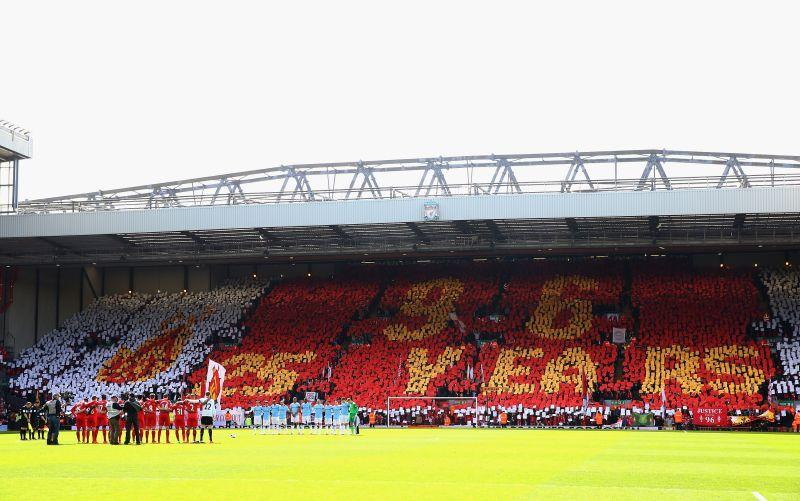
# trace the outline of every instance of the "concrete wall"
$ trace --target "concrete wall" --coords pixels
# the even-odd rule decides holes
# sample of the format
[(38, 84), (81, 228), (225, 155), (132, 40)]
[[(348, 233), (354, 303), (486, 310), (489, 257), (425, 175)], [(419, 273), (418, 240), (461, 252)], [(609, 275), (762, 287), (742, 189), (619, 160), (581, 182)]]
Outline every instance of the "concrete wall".
[(13, 293), (14, 297), (14, 302), (5, 314), (1, 316), (0, 333), (5, 333), (5, 344), (11, 348), (17, 353), (34, 343), (35, 293), (35, 270), (31, 268), (21, 268), (18, 272), (18, 279)]

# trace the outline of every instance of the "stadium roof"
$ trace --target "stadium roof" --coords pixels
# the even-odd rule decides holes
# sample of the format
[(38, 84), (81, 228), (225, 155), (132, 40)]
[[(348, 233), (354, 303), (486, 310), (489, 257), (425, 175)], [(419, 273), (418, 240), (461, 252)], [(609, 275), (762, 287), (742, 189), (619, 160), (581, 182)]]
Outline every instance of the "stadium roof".
[[(430, 199), (399, 199), (360, 201), (177, 208), (145, 211), (118, 211), (12, 216), (3, 218), (0, 228), (0, 261), (7, 263), (145, 262), (223, 260), (284, 259), (296, 257), (350, 259), (365, 255), (394, 257), (411, 252), (421, 255), (452, 253), (475, 255), (543, 251), (560, 253), (602, 249), (696, 250), (760, 246), (795, 247), (800, 243), (800, 188), (788, 187), (715, 190), (504, 195), (487, 197), (438, 197)], [(425, 209), (438, 204), (439, 219), (425, 221)]]
[(29, 131), (4, 120), (0, 120), (0, 162), (11, 161), (17, 159), (26, 159), (31, 157), (32, 151), (32, 143)]
[[(559, 153), (502, 154), (289, 165), (203, 177), (26, 201), (20, 204), (20, 213), (74, 212), (164, 208), (215, 205), (232, 205), (367, 199), (405, 198), (437, 196), (511, 194), (589, 191), (631, 191), (766, 186), (785, 184), (800, 184), (800, 156), (666, 150), (650, 149)], [(546, 181), (548, 175), (566, 168), (564, 178)]]
[[(315, 259), (369, 259), (433, 256), (455, 254), (477, 256), (526, 253), (649, 252), (686, 252), (767, 247), (778, 249), (798, 247), (800, 233), (800, 157), (645, 150), (559, 154), (498, 155), (290, 166), (26, 202), (20, 205), (20, 214), (0, 218), (0, 264), (87, 263), (141, 263)], [(635, 178), (589, 176), (603, 166), (613, 166), (616, 174), (619, 163), (643, 169)], [(558, 181), (524, 180), (543, 166), (565, 166), (567, 175)], [(411, 172), (421, 176), (415, 186), (393, 187), (382, 182), (381, 176)], [(667, 176), (668, 170), (690, 169), (690, 176)], [(253, 187), (279, 183), (279, 191), (258, 191)], [(467, 184), (449, 181), (457, 174), (467, 174)], [(330, 189), (320, 188), (320, 180), (329, 182)], [(336, 176), (347, 188), (336, 188)]]

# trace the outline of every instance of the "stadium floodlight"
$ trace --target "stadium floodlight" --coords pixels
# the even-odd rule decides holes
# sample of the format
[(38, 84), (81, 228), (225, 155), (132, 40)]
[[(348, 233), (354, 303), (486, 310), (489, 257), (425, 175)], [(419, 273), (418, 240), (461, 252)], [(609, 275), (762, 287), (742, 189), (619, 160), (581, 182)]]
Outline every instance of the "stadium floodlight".
[(417, 396), (389, 396), (387, 400), (386, 415), (386, 427), (404, 427), (416, 425), (440, 426), (445, 425), (445, 418), (450, 418), (452, 426), (477, 427), (478, 405), (478, 397), (439, 397)]
[(23, 128), (6, 121), (0, 119), (0, 214), (10, 214), (16, 212), (18, 205), (19, 165), (20, 161), (31, 157), (31, 142), (30, 132)]

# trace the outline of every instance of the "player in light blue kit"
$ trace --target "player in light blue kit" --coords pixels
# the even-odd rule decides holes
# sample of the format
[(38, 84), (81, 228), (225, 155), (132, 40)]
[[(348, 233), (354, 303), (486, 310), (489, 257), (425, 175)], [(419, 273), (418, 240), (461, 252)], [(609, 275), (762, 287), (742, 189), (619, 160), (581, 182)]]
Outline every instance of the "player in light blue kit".
[(320, 435), (324, 422), (324, 416), (325, 406), (323, 400), (317, 400), (313, 407), (314, 419), (314, 428), (316, 433)]
[(299, 434), (300, 420), (300, 409), (301, 407), (297, 400), (295, 396), (289, 406), (289, 409), (291, 417), (291, 427), (289, 428), (290, 434), (294, 434), (295, 429)]
[(335, 434), (335, 427), (338, 422), (339, 418), (339, 409), (338, 405), (334, 400), (334, 403), (326, 406), (326, 417), (327, 429), (330, 434)]
[(279, 417), (281, 409), (281, 404), (277, 402), (272, 405), (270, 409), (271, 417), (271, 423), (270, 427), (273, 434), (277, 434), (279, 431), (280, 421)]
[(263, 432), (263, 408), (258, 401), (252, 408), (253, 418), (252, 428), (253, 426), (253, 434), (255, 435), (260, 427)]
[(270, 407), (264, 402), (258, 406), (259, 411), (259, 423), (260, 431), (262, 435), (266, 434), (266, 430), (269, 426), (270, 420)]
[(301, 416), (302, 424), (299, 430), (301, 435), (303, 428), (310, 429), (311, 425), (311, 418), (312, 408), (311, 403), (307, 400), (303, 400), (301, 406), (302, 418)]
[(285, 429), (283, 430), (288, 430), (287, 421), (287, 415), (289, 411), (289, 408), (285, 401), (281, 401), (280, 408), (280, 416), (279, 414), (280, 425)]
[(344, 435), (349, 421), (349, 404), (346, 399), (342, 399), (338, 405), (339, 409), (339, 419), (338, 423), (340, 432), (340, 435)]

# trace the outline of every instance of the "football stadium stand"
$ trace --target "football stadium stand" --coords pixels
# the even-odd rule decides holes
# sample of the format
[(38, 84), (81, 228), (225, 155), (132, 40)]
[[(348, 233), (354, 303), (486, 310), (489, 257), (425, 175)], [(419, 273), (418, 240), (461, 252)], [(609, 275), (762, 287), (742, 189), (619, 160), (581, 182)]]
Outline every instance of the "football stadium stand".
[(771, 343), (779, 361), (778, 368), (780, 376), (771, 383), (771, 392), (778, 398), (785, 400), (796, 400), (800, 394), (800, 272), (786, 268), (784, 269), (768, 269), (761, 272), (759, 278), (769, 298), (770, 315), (754, 325), (755, 330), (764, 336)]
[(264, 288), (262, 284), (225, 286), (206, 293), (121, 294), (103, 297), (47, 335), (35, 346), (25, 351), (9, 365), (20, 373), (11, 380), (11, 388), (29, 393), (44, 388), (52, 388), (75, 397), (132, 392), (139, 394), (151, 391), (160, 393), (181, 392), (186, 388), (185, 378), (196, 366), (204, 361), (216, 340), (240, 341), (243, 332), (241, 320), (244, 314), (258, 299)]
[[(532, 423), (539, 417), (569, 414), (611, 400), (626, 410), (722, 407), (731, 412), (753, 412), (776, 399), (794, 398), (800, 389), (800, 274), (790, 268), (760, 270), (694, 270), (687, 261), (664, 258), (656, 267), (634, 260), (492, 261), (446, 264), (353, 267), (340, 276), (291, 278), (266, 285), (255, 283), (229, 284), (205, 293), (105, 295), (10, 362), (12, 390), (22, 394), (52, 387), (76, 397), (125, 392), (200, 393), (208, 358), (226, 366), (225, 406), (245, 408), (313, 391), (332, 399), (353, 397), (364, 410), (386, 409), (388, 397), (479, 397), (480, 407), (490, 413), (510, 411)], [(430, 399), (396, 401), (396, 408), (431, 408)]]

